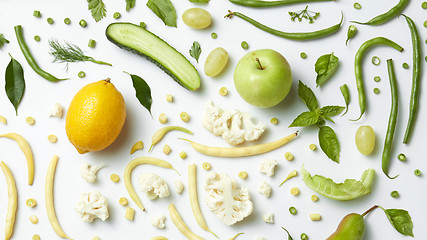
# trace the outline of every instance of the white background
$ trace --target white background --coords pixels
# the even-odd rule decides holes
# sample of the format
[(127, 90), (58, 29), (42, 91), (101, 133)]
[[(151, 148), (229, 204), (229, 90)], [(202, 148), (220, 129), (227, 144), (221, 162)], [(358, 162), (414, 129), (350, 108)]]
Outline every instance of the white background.
[[(199, 228), (191, 212), (187, 189), (180, 196), (173, 191), (173, 179), (179, 179), (186, 183), (186, 166), (190, 163), (198, 163), (199, 195), (203, 213), (210, 228), (224, 240), (239, 232), (247, 233), (237, 239), (255, 239), (258, 235), (268, 239), (287, 239), (281, 226), (286, 227), (297, 240), (303, 231), (312, 239), (324, 239), (334, 231), (342, 217), (351, 212), (361, 213), (377, 203), (387, 208), (406, 208), (413, 218), (415, 239), (427, 239), (425, 224), (427, 190), (425, 186), (425, 177), (416, 177), (413, 172), (417, 168), (427, 173), (424, 151), (426, 129), (424, 125), (427, 115), (426, 98), (427, 84), (422, 84), (419, 116), (409, 145), (402, 144), (408, 113), (413, 68), (406, 70), (400, 66), (405, 62), (412, 64), (412, 49), (410, 33), (404, 17), (396, 18), (382, 26), (358, 26), (359, 34), (345, 46), (347, 30), (350, 20), (364, 21), (386, 11), (396, 4), (397, 0), (360, 1), (362, 10), (353, 9), (353, 1), (322, 2), (309, 4), (311, 10), (322, 12), (314, 25), (307, 22), (291, 22), (288, 12), (302, 9), (307, 5), (301, 4), (265, 9), (255, 9), (234, 5), (225, 0), (212, 0), (208, 5), (199, 5), (212, 13), (213, 25), (205, 30), (194, 30), (182, 23), (181, 16), (186, 9), (198, 6), (186, 0), (173, 1), (178, 17), (178, 28), (166, 27), (145, 5), (145, 1), (137, 0), (136, 5), (129, 13), (125, 12), (125, 1), (106, 1), (107, 17), (96, 24), (87, 8), (87, 1), (21, 1), (3, 0), (0, 4), (0, 31), (12, 42), (0, 49), (0, 72), (2, 76), (10, 59), (8, 53), (21, 63), (24, 69), (26, 84), (25, 94), (19, 108), (17, 116), (4, 91), (0, 95), (0, 114), (8, 119), (8, 125), (0, 125), (0, 133), (15, 132), (25, 137), (33, 149), (36, 169), (34, 186), (28, 187), (26, 161), (16, 143), (8, 139), (0, 139), (0, 159), (8, 164), (16, 180), (19, 197), (19, 206), (13, 239), (30, 239), (36, 232), (43, 239), (58, 239), (47, 219), (44, 198), (44, 183), (48, 164), (53, 154), (61, 156), (56, 172), (54, 193), (57, 216), (66, 234), (74, 239), (89, 239), (97, 235), (104, 239), (148, 239), (153, 236), (162, 235), (172, 239), (184, 239), (170, 219), (166, 206), (173, 201), (191, 230), (207, 239), (214, 239), (210, 234)], [(168, 124), (185, 126), (194, 131), (193, 139), (209, 145), (228, 146), (221, 138), (214, 136), (202, 127), (201, 116), (205, 102), (212, 100), (222, 108), (234, 108), (252, 113), (254, 117), (267, 123), (269, 129), (258, 143), (270, 142), (296, 131), (287, 127), (296, 116), (306, 109), (296, 92), (298, 79), (313, 89), (321, 106), (345, 104), (338, 87), (345, 83), (349, 86), (352, 98), (348, 114), (344, 117), (335, 117), (335, 129), (341, 145), (340, 165), (329, 160), (321, 150), (310, 151), (308, 147), (312, 142), (318, 144), (316, 127), (303, 128), (298, 138), (288, 145), (267, 154), (239, 159), (221, 159), (203, 156), (191, 149), (190, 145), (177, 139), (184, 134), (170, 133), (151, 153), (147, 153), (152, 134), (162, 126), (158, 121), (159, 113), (166, 113), (169, 118)], [(108, 77), (126, 99), (127, 117), (123, 131), (115, 142), (104, 151), (80, 155), (68, 141), (64, 130), (65, 119), (48, 118), (48, 111), (57, 101), (67, 108), (75, 93), (85, 85)], [(268, 109), (256, 108), (244, 102), (233, 88), (233, 71), (238, 61), (247, 51), (239, 47), (242, 40), (249, 43), (249, 50), (272, 48), (285, 56), (292, 66), (294, 83), (291, 92), (280, 105)], [(198, 69), (202, 79), (201, 88), (196, 92), (190, 92), (181, 87), (152, 63), (139, 56), (120, 49), (106, 39), (104, 32), (109, 23), (116, 21), (111, 17), (116, 10), (122, 14), (120, 21), (138, 23), (145, 20), (148, 29), (158, 35), (185, 55)], [(225, 172), (249, 188), (254, 205), (253, 215), (233, 226), (226, 226), (205, 207), (203, 190), (205, 171), (200, 167), (203, 161), (211, 162), (214, 171)], [(338, 183), (347, 178), (359, 179), (364, 169), (373, 168), (377, 171), (370, 195), (348, 202), (334, 201), (321, 196), (319, 202), (312, 202), (309, 197), (315, 193), (304, 185), (300, 178), (293, 179), (280, 188), (277, 187), (292, 169), (299, 169), (303, 163), (311, 173), (331, 177)], [(399, 114), (391, 158), (390, 175), (401, 174), (396, 180), (388, 180), (381, 171), (381, 156), (390, 108), (390, 93), (386, 65), (387, 58), (394, 59), (399, 88)], [(385, 36), (402, 45), (406, 49), (402, 54), (388, 47), (376, 47), (367, 53), (363, 66), (367, 100), (367, 111), (360, 121), (352, 122), (347, 119), (359, 116), (359, 110), (353, 65), (355, 52), (363, 42), (376, 36)], [(290, 32), (312, 31), (338, 23), (343, 10), (345, 21), (340, 31), (331, 36), (316, 40), (299, 42), (279, 38), (264, 32), (237, 18), (223, 19), (228, 9), (242, 12), (272, 27)], [(168, 160), (183, 176), (166, 170), (148, 166), (138, 167), (133, 174), (133, 183), (148, 212), (141, 212), (127, 194), (122, 180), (117, 184), (108, 180), (111, 173), (118, 173), (123, 179), (123, 171), (127, 163), (136, 157), (148, 155)], [(113, 67), (87, 63), (71, 64), (67, 73), (64, 64), (51, 63), (52, 58), (49, 54), (48, 40), (53, 38), (79, 45), (89, 56), (112, 63)], [(81, 221), (73, 208), (81, 192), (98, 190), (110, 201), (110, 218), (104, 222), (98, 220), (90, 224)], [(171, 197), (150, 202), (138, 189), (137, 176), (152, 170), (167, 180), (171, 189)], [(17, 44), (13, 26), (22, 24), (26, 41), (33, 55), (41, 67), (59, 77), (71, 77), (69, 81), (51, 83), (40, 77), (28, 66)], [(383, 212), (377, 210), (366, 217), (366, 239), (405, 239), (388, 222)], [(314, 64), (318, 56), (332, 52), (340, 58), (340, 66), (334, 77), (321, 88), (315, 88)], [(203, 74), (203, 65), (209, 52), (220, 45), (229, 52), (230, 59), (225, 72), (216, 78), (209, 78)], [(130, 77), (123, 73), (124, 70), (143, 77), (151, 87), (153, 100), (152, 111), (154, 120), (136, 99)], [(365, 124), (371, 125), (376, 133), (376, 145), (374, 153), (368, 157), (361, 155), (355, 147), (354, 136), (358, 127)], [(419, 30), (424, 52), (426, 10), (421, 9), (421, 0), (411, 2), (404, 12), (413, 18)], [(79, 175), (80, 165), (85, 162), (106, 165), (99, 171), (97, 184), (88, 184)], [(4, 177), (0, 175), (0, 236), (3, 232), (7, 203), (7, 190)], [(260, 161), (272, 158), (280, 162), (275, 176), (270, 178), (257, 172)], [(124, 218), (125, 208), (118, 204), (118, 199), (124, 196), (129, 199), (131, 207), (136, 209), (135, 222), (129, 222)], [(151, 226), (149, 218), (160, 214), (167, 215), (166, 230), (158, 230)], [(257, 184), (265, 180), (273, 186), (272, 198), (267, 199), (257, 193)], [(200, 42), (203, 51), (198, 63), (187, 54), (194, 40)], [(143, 140), (145, 147), (130, 157), (129, 150), (137, 140)], [(275, 213), (275, 225), (263, 223), (262, 215), (270, 212)], [(36, 198), (40, 204), (33, 210), (25, 206), (25, 200), (31, 197)], [(191, 116), (191, 121), (184, 124), (179, 117), (180, 111), (187, 111)], [(244, 181), (237, 178), (237, 172), (247, 170), (250, 177)], [(173, 148), (169, 157), (162, 153), (162, 146), (167, 143)], [(309, 213), (321, 213), (321, 222), (311, 222)], [(296, 156), (293, 162), (286, 161), (283, 154), (289, 150)], [(224, 86), (229, 89), (229, 96), (223, 97), (218, 94), (218, 89)], [(299, 187), (302, 193), (295, 198), (288, 192), (293, 187)], [(396, 156), (403, 151), (409, 159), (404, 163), (397, 161)], [(56, 134), (59, 140), (54, 145), (46, 140), (49, 134)], [(97, 40), (96, 49), (88, 49), (87, 44), (90, 38)], [(40, 223), (34, 226), (28, 219), (33, 214), (39, 217)], [(372, 65), (371, 58), (375, 54), (382, 60), (379, 66)], [(24, 121), (30, 115), (37, 120), (33, 127)], [(189, 156), (185, 161), (179, 158), (178, 153), (184, 149)], [(288, 213), (289, 206), (295, 206), (299, 213), (295, 216)], [(394, 190), (400, 191), (400, 198), (392, 199), (389, 193)], [(86, 19), (88, 27), (84, 29), (78, 25), (79, 19)], [(173, 94), (175, 101), (169, 104), (165, 99), (167, 93)], [(268, 122), (274, 116), (281, 122), (276, 127)], [(32, 17), (33, 10), (41, 11), (42, 19)], [(78, 79), (77, 72), (86, 71), (86, 78)], [(46, 23), (48, 16), (56, 20), (52, 26)], [(72, 25), (63, 24), (64, 17), (71, 18)], [(33, 40), (34, 35), (40, 35), (42, 40), (38, 43)], [(382, 78), (378, 84), (372, 80), (377, 74)], [(382, 91), (378, 96), (372, 92), (376, 86)], [(304, 51), (309, 57), (304, 60), (298, 56)], [(212, 31), (219, 35), (215, 40), (210, 37)], [(1, 76), (0, 86), (4, 86), (5, 80)], [(426, 69), (424, 59), (421, 66)]]

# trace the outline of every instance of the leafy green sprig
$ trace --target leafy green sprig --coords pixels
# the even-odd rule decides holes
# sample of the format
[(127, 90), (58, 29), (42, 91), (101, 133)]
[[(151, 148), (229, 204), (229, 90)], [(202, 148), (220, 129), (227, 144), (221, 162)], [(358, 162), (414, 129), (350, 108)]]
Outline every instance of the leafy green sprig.
[(296, 20), (294, 19), (298, 19), (299, 22), (301, 22), (303, 18), (309, 20), (309, 23), (314, 23), (315, 20), (319, 17), (320, 13), (321, 12), (315, 12), (308, 10), (308, 4), (305, 9), (300, 11), (296, 11), (296, 12), (289, 11), (289, 15), (291, 16), (291, 20), (294, 21)]

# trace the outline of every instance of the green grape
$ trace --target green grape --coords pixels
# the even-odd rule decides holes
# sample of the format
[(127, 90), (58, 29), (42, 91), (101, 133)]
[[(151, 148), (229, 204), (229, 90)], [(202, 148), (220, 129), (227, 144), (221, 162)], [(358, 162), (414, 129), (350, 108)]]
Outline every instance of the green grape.
[(183, 13), (182, 18), (184, 23), (188, 26), (192, 28), (199, 29), (203, 29), (208, 27), (211, 23), (211, 16), (209, 12), (203, 9), (199, 8), (190, 8)]
[(220, 47), (219, 47), (215, 49), (208, 55), (208, 56), (204, 65), (204, 70), (206, 75), (212, 77), (216, 76), (217, 75), (223, 70), (226, 65), (228, 61), (228, 54), (226, 50)]
[(375, 133), (371, 126), (360, 126), (357, 131), (356, 134), (355, 139), (357, 148), (359, 152), (365, 155), (367, 155), (371, 154), (375, 146)]

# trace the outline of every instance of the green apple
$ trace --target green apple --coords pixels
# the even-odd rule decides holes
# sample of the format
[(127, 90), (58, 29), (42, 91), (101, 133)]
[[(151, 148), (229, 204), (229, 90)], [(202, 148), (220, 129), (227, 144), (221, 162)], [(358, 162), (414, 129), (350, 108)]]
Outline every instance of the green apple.
[(235, 87), (240, 96), (248, 103), (252, 105), (265, 108), (274, 106), (280, 103), (288, 94), (292, 85), (292, 75), (290, 66), (287, 60), (279, 53), (271, 49), (262, 49), (250, 52), (243, 56), (237, 64), (234, 74), (234, 81)]

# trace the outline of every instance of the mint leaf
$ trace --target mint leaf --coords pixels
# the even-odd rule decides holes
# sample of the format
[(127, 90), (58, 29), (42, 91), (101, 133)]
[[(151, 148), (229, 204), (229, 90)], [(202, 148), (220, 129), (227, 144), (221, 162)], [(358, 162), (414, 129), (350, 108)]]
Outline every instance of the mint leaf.
[(169, 0), (149, 0), (146, 5), (163, 21), (165, 25), (173, 27), (177, 27), (177, 17), (175, 9), (171, 1)]
[(88, 4), (88, 10), (91, 10), (91, 13), (96, 22), (100, 21), (102, 18), (106, 16), (106, 10), (105, 5), (102, 0), (87, 0)]
[(23, 73), (23, 69), (19, 62), (11, 57), (11, 60), (6, 69), (5, 78), (6, 82), (5, 87), (6, 94), (14, 107), (17, 115), (17, 109), (19, 104), (22, 99), (25, 89), (25, 82)]
[(320, 57), (318, 59), (315, 64), (315, 70), (317, 74), (316, 81), (317, 87), (321, 86), (322, 85), (330, 79), (333, 75), (338, 67), (338, 57), (334, 56), (333, 52), (332, 54), (327, 54)]
[(315, 111), (318, 107), (318, 103), (316, 97), (310, 88), (304, 84), (300, 81), (299, 80), (298, 89), (298, 93), (303, 102), (304, 102), (310, 111)]
[(9, 40), (6, 39), (3, 34), (0, 34), (0, 48), (4, 46), (4, 45), (9, 43)]
[(292, 123), (291, 123), (289, 127), (301, 127), (313, 125), (317, 123), (319, 119), (319, 115), (315, 112), (309, 111), (301, 113)]
[(338, 106), (325, 106), (320, 109), (321, 115), (322, 116), (335, 116), (341, 113), (345, 108), (346, 107)]
[(137, 0), (125, 0), (126, 2), (126, 11), (129, 12), (131, 8), (132, 9), (135, 5), (135, 1)]
[(387, 217), (394, 228), (400, 233), (406, 236), (410, 236), (414, 237), (413, 230), (413, 224), (410, 216), (408, 212), (408, 211), (401, 209), (385, 209), (381, 207), (384, 211)]
[(196, 41), (194, 41), (192, 46), (189, 52), (191, 57), (193, 57), (198, 63), (198, 60), (202, 51), (201, 48), (200, 44)]
[(340, 149), (340, 147), (339, 142), (335, 133), (331, 127), (327, 126), (323, 126), (321, 127), (320, 127), (318, 135), (319, 139), (319, 143), (323, 152), (332, 160), (338, 163), (339, 163)]

